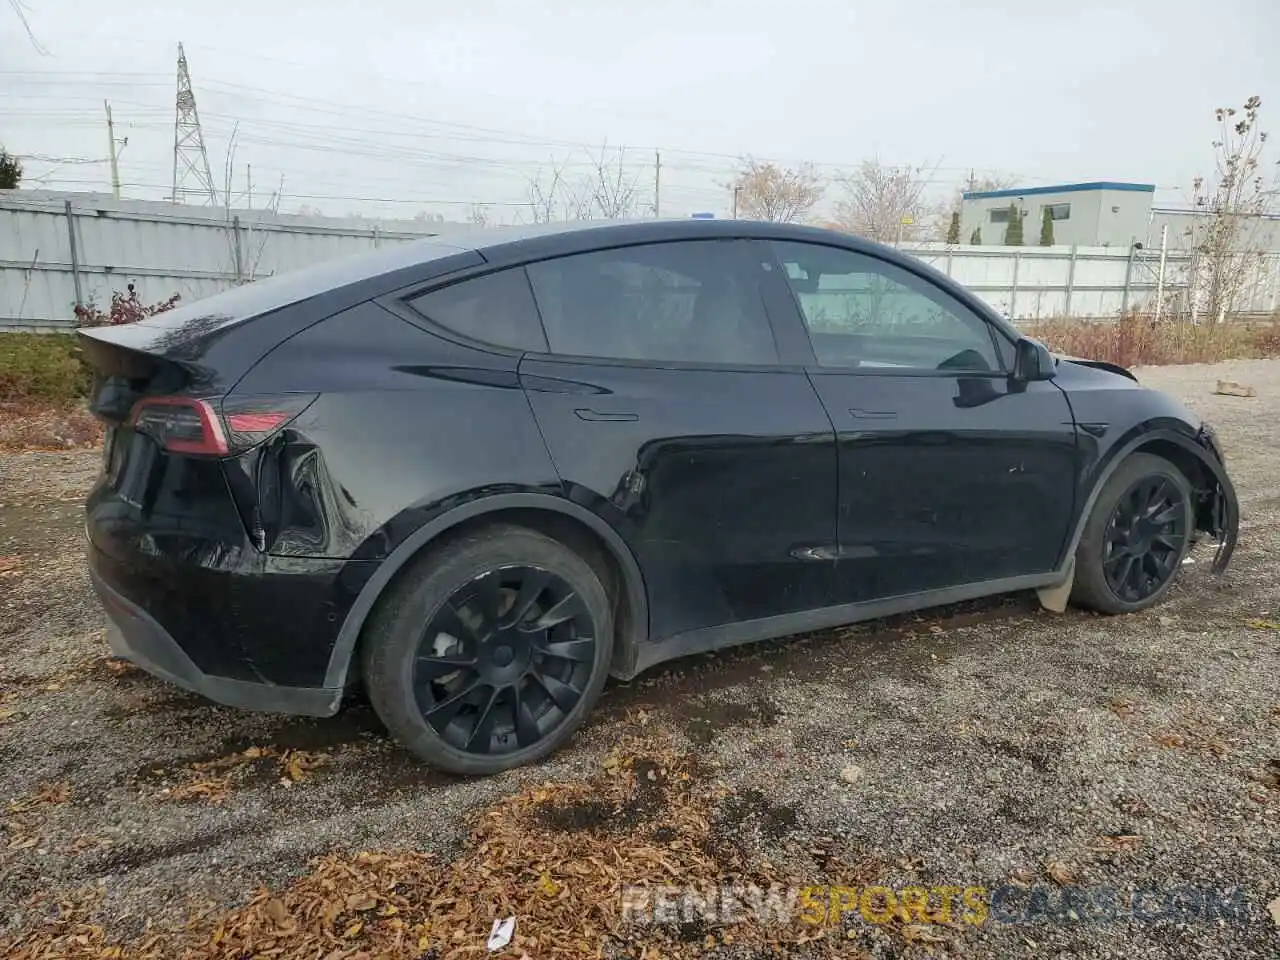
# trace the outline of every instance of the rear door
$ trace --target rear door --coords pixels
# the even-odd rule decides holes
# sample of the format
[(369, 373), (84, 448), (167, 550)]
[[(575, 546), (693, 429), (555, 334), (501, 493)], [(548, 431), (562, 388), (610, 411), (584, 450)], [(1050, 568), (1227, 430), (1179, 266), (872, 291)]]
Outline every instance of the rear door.
[(835, 434), (802, 367), (781, 365), (761, 291), (760, 277), (771, 267), (744, 241), (711, 240), (649, 244), (567, 256), (528, 265), (527, 272), (546, 329), (550, 353), (525, 355), (519, 374), (569, 498), (590, 507), (622, 534), (636, 555), (650, 596), (650, 635), (656, 639), (825, 605), (832, 587), (836, 491)]
[(1012, 343), (976, 312), (923, 275), (861, 252), (809, 243), (772, 242), (798, 314), (815, 352), (809, 374), (835, 425), (839, 447), (839, 550), (836, 601), (856, 602), (1049, 571), (1055, 565), (1069, 530), (1078, 467), (1073, 419), (1063, 392), (1053, 383), (1011, 381)]

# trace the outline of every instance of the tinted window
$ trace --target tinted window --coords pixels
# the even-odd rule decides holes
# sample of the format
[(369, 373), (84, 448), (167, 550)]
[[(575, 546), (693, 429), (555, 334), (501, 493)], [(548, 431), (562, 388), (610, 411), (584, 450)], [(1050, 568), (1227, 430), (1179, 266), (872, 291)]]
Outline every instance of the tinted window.
[(411, 308), (439, 326), (477, 341), (517, 350), (546, 351), (546, 341), (527, 281), (522, 270), (512, 269), (468, 280), (424, 294), (407, 301)]
[(878, 259), (836, 248), (802, 243), (774, 242), (774, 248), (794, 292), (820, 365), (867, 368), (948, 369), (992, 371), (1002, 369), (986, 322), (927, 280)]
[(681, 361), (726, 364), (770, 364), (778, 360), (772, 332), (762, 306), (752, 260), (747, 257), (743, 243), (702, 241), (637, 246), (565, 257), (530, 265), (527, 269), (553, 352), (569, 355), (636, 360)]

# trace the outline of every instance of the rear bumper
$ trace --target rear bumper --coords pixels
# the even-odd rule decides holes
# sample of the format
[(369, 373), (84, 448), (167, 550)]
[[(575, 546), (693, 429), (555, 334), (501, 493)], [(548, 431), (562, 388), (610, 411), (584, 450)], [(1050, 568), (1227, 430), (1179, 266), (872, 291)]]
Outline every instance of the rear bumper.
[[(124, 597), (105, 582), (90, 562), (91, 580), (111, 623), (108, 633), (108, 643), (113, 653), (128, 660), (147, 672), (184, 689), (194, 692), (220, 704), (243, 709), (322, 717), (337, 713), (343, 694), (342, 688), (294, 687), (215, 676), (202, 671), (167, 631), (144, 610)], [(91, 557), (97, 552), (91, 549)]]

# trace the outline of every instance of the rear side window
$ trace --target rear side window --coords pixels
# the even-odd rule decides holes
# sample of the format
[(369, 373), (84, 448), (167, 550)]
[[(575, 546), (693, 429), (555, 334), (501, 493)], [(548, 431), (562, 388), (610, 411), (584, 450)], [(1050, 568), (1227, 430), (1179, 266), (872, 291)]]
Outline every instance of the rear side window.
[(464, 281), (414, 297), (406, 302), (409, 307), (436, 325), (476, 341), (514, 350), (546, 352), (547, 343), (526, 277), (521, 269), (510, 269)]
[(759, 292), (753, 261), (739, 242), (697, 241), (645, 245), (574, 255), (533, 264), (527, 268), (552, 351), (559, 354), (640, 361), (677, 361), (737, 365), (764, 365), (778, 362), (777, 350)]

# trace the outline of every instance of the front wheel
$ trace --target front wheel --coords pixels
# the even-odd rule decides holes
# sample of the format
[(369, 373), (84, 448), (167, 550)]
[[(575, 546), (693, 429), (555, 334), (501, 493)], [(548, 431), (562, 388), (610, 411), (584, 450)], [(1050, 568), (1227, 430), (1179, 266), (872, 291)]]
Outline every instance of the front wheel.
[(613, 628), (609, 596), (592, 566), (566, 546), (525, 527), (493, 526), (459, 539), (423, 557), (401, 577), (374, 617), (364, 647), (364, 676), (372, 705), (393, 736), (417, 756), (446, 771), (462, 774), (490, 774), (537, 760), (561, 746), (580, 725), (604, 687), (611, 656)]
[(1071, 599), (1076, 605), (1107, 614), (1135, 612), (1152, 606), (1166, 594), (1189, 548), (1194, 521), (1190, 483), (1174, 465), (1161, 457), (1142, 453), (1130, 455), (1108, 479), (1095, 502), (1077, 548), (1075, 578)]

